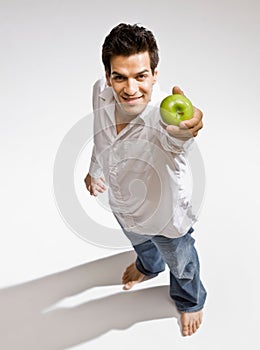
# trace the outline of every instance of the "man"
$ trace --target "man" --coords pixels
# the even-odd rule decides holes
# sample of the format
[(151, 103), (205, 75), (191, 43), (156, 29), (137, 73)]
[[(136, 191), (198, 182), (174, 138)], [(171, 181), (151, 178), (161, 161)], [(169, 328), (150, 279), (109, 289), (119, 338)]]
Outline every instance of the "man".
[[(105, 192), (107, 183), (109, 187), (109, 201), (112, 211), (126, 235), (131, 242), (137, 254), (137, 260), (126, 268), (122, 280), (125, 290), (129, 290), (137, 283), (157, 275), (164, 270), (166, 262), (170, 270), (170, 294), (181, 314), (182, 333), (185, 337), (196, 332), (202, 321), (202, 311), (207, 295), (199, 276), (199, 261), (191, 234), (193, 230), (192, 225), (195, 221), (188, 193), (186, 193), (183, 179), (187, 174), (187, 163), (184, 154), (191, 144), (193, 138), (202, 127), (202, 112), (194, 106), (194, 114), (191, 120), (183, 122), (178, 126), (164, 125), (161, 121), (158, 107), (165, 94), (159, 91), (157, 80), (158, 74), (158, 48), (153, 34), (148, 30), (140, 26), (121, 23), (113, 29), (105, 39), (102, 49), (102, 58), (105, 69), (106, 81), (98, 80), (94, 86), (93, 97), (94, 117), (94, 145), (89, 172), (85, 179), (86, 186), (91, 195)], [(172, 93), (183, 93), (178, 87), (174, 87)]]

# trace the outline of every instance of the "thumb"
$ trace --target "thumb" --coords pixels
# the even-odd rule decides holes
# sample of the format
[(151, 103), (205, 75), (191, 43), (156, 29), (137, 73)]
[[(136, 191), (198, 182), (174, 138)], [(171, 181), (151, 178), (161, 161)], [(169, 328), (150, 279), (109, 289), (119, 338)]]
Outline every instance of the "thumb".
[(181, 87), (175, 86), (172, 88), (172, 94), (179, 94), (184, 95), (184, 92), (179, 88)]

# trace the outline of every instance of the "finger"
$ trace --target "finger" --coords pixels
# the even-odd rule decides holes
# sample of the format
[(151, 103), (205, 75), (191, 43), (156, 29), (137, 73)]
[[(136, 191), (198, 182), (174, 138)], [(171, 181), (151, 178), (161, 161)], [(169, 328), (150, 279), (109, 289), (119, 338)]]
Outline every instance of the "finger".
[(194, 132), (197, 132), (203, 128), (203, 122), (201, 121), (191, 129), (193, 133)]
[(184, 95), (184, 92), (179, 88), (181, 87), (175, 86), (172, 88), (172, 94), (179, 94)]
[(173, 135), (178, 135), (180, 131), (180, 128), (177, 126), (171, 125), (167, 125), (166, 128), (167, 132)]
[(97, 192), (94, 186), (91, 185), (90, 184), (88, 189), (90, 193), (90, 195), (95, 196), (97, 195)]
[(202, 128), (202, 121), (203, 115), (202, 111), (195, 107), (194, 108), (194, 112), (193, 116), (190, 120), (182, 121), (179, 125), (180, 128), (185, 129), (190, 129), (200, 124)]
[(199, 129), (200, 131), (203, 127), (203, 124), (201, 120), (200, 122), (195, 125), (195, 126), (191, 128), (187, 128), (187, 126), (183, 127), (179, 129), (178, 134), (179, 135), (183, 137), (187, 136), (188, 138), (188, 135), (197, 136)]
[(94, 189), (92, 189), (91, 195), (96, 196), (98, 195), (98, 192)]
[(202, 129), (203, 125), (202, 121), (199, 122), (199, 123), (192, 128), (188, 129), (187, 128), (187, 132), (191, 134), (193, 137), (197, 136), (199, 130)]
[(97, 182), (99, 183), (94, 184), (94, 186), (97, 190), (101, 191), (99, 190), (105, 191), (106, 190), (106, 186), (101, 182)]
[(103, 193), (105, 190), (105, 188), (97, 185), (95, 188), (96, 190), (97, 191), (101, 193)]
[(100, 182), (99, 181), (98, 186), (104, 190), (106, 190), (106, 186), (102, 183)]
[(186, 140), (192, 137), (192, 133), (190, 129), (186, 128), (187, 129), (180, 129), (179, 126), (169, 125), (166, 128), (167, 131), (170, 135), (175, 137), (179, 139)]
[(103, 177), (99, 177), (101, 178), (92, 178), (92, 184), (95, 184), (93, 185), (98, 184), (104, 184), (105, 182), (105, 178)]
[(99, 187), (103, 189), (104, 190), (106, 190), (106, 187), (103, 182), (99, 179), (97, 180), (93, 180), (91, 184), (92, 184), (93, 187)]
[(106, 188), (102, 185), (99, 183), (98, 184), (92, 185), (93, 193), (96, 193), (97, 196), (98, 193), (96, 192), (102, 193), (104, 192)]
[(94, 195), (94, 192), (91, 186), (90, 191), (90, 195), (94, 196), (92, 195)]

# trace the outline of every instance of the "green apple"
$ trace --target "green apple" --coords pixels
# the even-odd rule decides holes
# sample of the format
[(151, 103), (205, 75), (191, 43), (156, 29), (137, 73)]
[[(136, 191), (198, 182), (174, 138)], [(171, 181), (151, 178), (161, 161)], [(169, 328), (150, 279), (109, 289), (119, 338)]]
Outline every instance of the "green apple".
[(172, 94), (174, 95), (170, 95), (163, 99), (160, 105), (160, 111), (161, 117), (164, 123), (171, 125), (179, 125), (180, 122), (191, 119), (193, 115), (193, 107), (191, 102), (188, 98), (183, 95), (179, 94)]

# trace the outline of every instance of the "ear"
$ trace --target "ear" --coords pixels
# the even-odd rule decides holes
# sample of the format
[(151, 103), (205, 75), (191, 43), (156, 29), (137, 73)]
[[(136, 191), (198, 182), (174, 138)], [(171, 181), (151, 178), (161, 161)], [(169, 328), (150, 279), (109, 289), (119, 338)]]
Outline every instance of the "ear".
[(158, 68), (156, 68), (154, 69), (153, 80), (153, 84), (155, 84), (157, 80), (158, 76)]
[(110, 79), (108, 72), (106, 70), (106, 81), (108, 86), (111, 86), (112, 85)]

